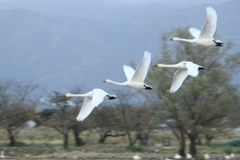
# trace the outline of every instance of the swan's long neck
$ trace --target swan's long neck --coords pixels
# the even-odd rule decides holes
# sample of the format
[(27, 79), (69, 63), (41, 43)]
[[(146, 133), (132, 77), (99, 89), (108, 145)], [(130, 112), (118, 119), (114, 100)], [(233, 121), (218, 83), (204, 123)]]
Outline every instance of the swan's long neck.
[(112, 83), (117, 85), (126, 86), (126, 83), (124, 81), (123, 83), (117, 82), (110, 80), (108, 80), (107, 83)]
[(85, 94), (72, 94), (68, 93), (67, 96), (68, 97), (88, 97), (92, 96), (92, 92), (89, 92)]
[(161, 64), (157, 64), (158, 67), (169, 68), (179, 68), (179, 65), (176, 64), (172, 65)]
[(175, 37), (171, 40), (176, 41), (180, 41), (192, 43), (195, 43), (196, 39), (187, 39)]

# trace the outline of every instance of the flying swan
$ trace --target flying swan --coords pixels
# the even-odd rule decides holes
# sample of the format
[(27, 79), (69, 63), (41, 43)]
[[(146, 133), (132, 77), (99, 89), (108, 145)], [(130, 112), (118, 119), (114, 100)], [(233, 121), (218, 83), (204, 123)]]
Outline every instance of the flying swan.
[(85, 94), (74, 94), (68, 93), (63, 96), (68, 97), (85, 97), (83, 104), (79, 113), (76, 119), (78, 120), (76, 121), (82, 121), (91, 113), (93, 109), (99, 105), (103, 100), (107, 99), (111, 100), (116, 98), (116, 96), (114, 95), (110, 95), (106, 92), (101, 89), (93, 89), (93, 91), (91, 91)]
[(170, 65), (160, 64), (155, 65), (158, 67), (174, 68), (178, 68), (178, 69), (174, 74), (174, 76), (171, 87), (168, 91), (172, 93), (176, 92), (181, 86), (183, 82), (186, 78), (189, 75), (195, 77), (199, 74), (199, 70), (205, 70), (205, 67), (195, 64), (190, 61), (184, 61), (177, 64)]
[(112, 83), (118, 85), (131, 87), (137, 89), (144, 89), (151, 90), (152, 88), (152, 87), (145, 84), (144, 81), (146, 77), (150, 63), (151, 59), (151, 53), (146, 51), (144, 52), (144, 56), (136, 70), (136, 72), (132, 67), (125, 65), (123, 65), (124, 73), (125, 71), (125, 76), (127, 77), (127, 81), (122, 83), (116, 82), (108, 79), (103, 81), (103, 82)]
[(185, 42), (194, 43), (201, 45), (208, 46), (223, 46), (223, 43), (219, 40), (215, 40), (214, 41), (213, 36), (216, 30), (217, 20), (217, 15), (215, 10), (211, 7), (207, 7), (206, 9), (207, 13), (206, 21), (201, 32), (199, 29), (193, 28), (189, 28), (189, 31), (191, 34), (195, 39), (187, 39), (175, 37), (170, 40), (175, 41), (181, 41)]

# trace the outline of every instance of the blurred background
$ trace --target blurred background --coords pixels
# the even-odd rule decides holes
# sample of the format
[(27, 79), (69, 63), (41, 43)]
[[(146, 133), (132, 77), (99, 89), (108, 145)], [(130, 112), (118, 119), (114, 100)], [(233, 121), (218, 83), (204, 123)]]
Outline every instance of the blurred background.
[[(238, 127), (239, 123), (239, 73), (240, 55), (239, 48), (240, 44), (239, 15), (240, 0), (204, 0), (200, 1), (184, 0), (180, 1), (176, 0), (169, 1), (161, 0), (114, 0), (90, 0), (86, 1), (82, 0), (0, 0), (0, 105), (0, 121), (1, 127), (0, 146), (61, 146), (65, 148), (98, 144), (109, 144), (117, 146), (116, 150), (122, 153), (121, 146), (132, 146), (126, 150), (142, 152), (147, 151), (159, 156), (159, 146), (163, 146), (166, 142), (170, 150), (160, 152), (165, 154), (179, 152), (183, 157), (189, 151), (192, 155), (197, 156), (196, 144), (203, 145), (199, 150), (204, 153), (211, 149), (218, 153), (240, 153), (236, 147), (240, 146)], [(223, 47), (206, 47), (183, 43), (169, 41), (174, 37), (192, 38), (188, 31), (188, 27), (202, 28), (206, 18), (206, 9), (210, 5), (216, 10), (218, 18), (215, 37), (225, 43)], [(106, 79), (122, 82), (126, 81), (122, 66), (126, 64), (136, 67), (142, 59), (145, 50), (152, 53), (152, 60), (146, 82), (153, 87), (154, 91), (136, 90), (101, 82)], [(197, 78), (189, 77), (180, 89), (174, 94), (168, 93), (175, 70), (154, 68), (155, 63), (177, 63), (185, 60), (189, 60), (206, 67), (206, 71), (201, 72)], [(85, 93), (95, 88), (101, 88), (111, 94), (117, 95), (118, 99), (111, 101), (106, 101), (92, 112), (90, 116), (82, 122), (77, 122), (75, 119), (82, 105), (83, 98), (67, 98), (62, 95), (66, 93)], [(16, 156), (35, 156), (39, 153), (29, 155), (30, 150), (24, 154), (7, 150), (5, 154)], [(212, 148), (208, 148), (212, 140), (216, 140)], [(153, 147), (145, 150), (140, 146), (148, 146)]]

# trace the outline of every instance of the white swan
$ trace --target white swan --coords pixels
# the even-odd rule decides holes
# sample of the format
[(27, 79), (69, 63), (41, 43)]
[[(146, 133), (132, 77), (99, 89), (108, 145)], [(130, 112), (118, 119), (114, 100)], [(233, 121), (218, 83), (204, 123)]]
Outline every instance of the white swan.
[(6, 158), (4, 155), (4, 151), (1, 151), (0, 158)]
[(169, 92), (173, 93), (177, 91), (181, 86), (183, 82), (186, 78), (189, 75), (195, 77), (198, 75), (199, 71), (200, 70), (204, 70), (205, 68), (205, 67), (192, 63), (194, 62), (188, 61), (184, 61), (177, 64), (172, 65), (158, 64), (155, 66), (159, 67), (176, 68), (178, 68), (179, 69), (175, 72), (172, 84), (170, 90), (169, 88)]
[(225, 155), (224, 158), (226, 159), (230, 159), (232, 158), (228, 155)]
[(134, 158), (132, 159), (136, 160), (140, 160), (142, 158), (138, 155), (136, 155), (132, 157)]
[(181, 159), (183, 157), (177, 153), (176, 155), (175, 153), (174, 159)]
[(208, 154), (204, 154), (204, 159), (206, 160), (210, 159), (210, 156)]
[(170, 40), (175, 41), (182, 41), (191, 43), (195, 43), (200, 45), (209, 46), (214, 46), (212, 45), (219, 46), (223, 46), (223, 43), (219, 40), (214, 40), (213, 37), (214, 34), (216, 29), (217, 21), (217, 15), (215, 10), (211, 7), (207, 7), (206, 9), (207, 13), (206, 21), (201, 31), (195, 28), (190, 28), (189, 30), (191, 34), (195, 39), (187, 39), (175, 37)]
[(137, 89), (146, 89), (151, 90), (152, 88), (152, 87), (145, 84), (144, 85), (144, 81), (146, 77), (150, 63), (151, 59), (151, 53), (145, 51), (144, 56), (136, 70), (136, 72), (132, 67), (125, 65), (123, 67), (124, 71), (127, 78), (127, 81), (122, 83), (116, 82), (108, 79), (103, 81), (103, 82), (112, 83), (118, 85), (131, 87)]
[(188, 153), (186, 155), (187, 160), (188, 159), (192, 159), (192, 155)]
[(235, 158), (235, 154), (233, 153), (231, 153), (230, 156), (231, 158)]
[(93, 89), (93, 91), (91, 91), (85, 94), (74, 94), (68, 93), (63, 96), (68, 97), (87, 97), (84, 100), (83, 104), (79, 113), (76, 119), (78, 120), (76, 121), (82, 121), (91, 113), (93, 109), (97, 106), (105, 99), (114, 99), (117, 97), (114, 95), (110, 95), (106, 92), (101, 89)]

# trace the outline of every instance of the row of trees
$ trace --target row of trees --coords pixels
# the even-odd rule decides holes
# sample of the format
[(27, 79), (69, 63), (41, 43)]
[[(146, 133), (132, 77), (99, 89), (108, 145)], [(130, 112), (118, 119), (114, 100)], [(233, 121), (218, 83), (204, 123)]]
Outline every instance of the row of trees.
[[(113, 102), (104, 103), (93, 111), (89, 117), (82, 122), (76, 122), (76, 118), (83, 100), (82, 98), (68, 98), (63, 96), (63, 93), (57, 92), (53, 92), (48, 95), (50, 103), (55, 104), (56, 108), (45, 110), (36, 114), (34, 108), (36, 105), (35, 101), (30, 101), (25, 98), (38, 86), (30, 84), (24, 85), (15, 83), (11, 81), (2, 81), (0, 85), (0, 125), (5, 128), (9, 135), (10, 139), (10, 146), (14, 146), (13, 131), (28, 119), (38, 119), (42, 124), (53, 128), (63, 135), (64, 143), (64, 147), (68, 148), (68, 135), (71, 130), (74, 135), (76, 147), (83, 145), (83, 141), (80, 137), (80, 133), (85, 130), (93, 129), (98, 131), (100, 136), (99, 143), (104, 143), (107, 137), (126, 136), (130, 145), (134, 145), (138, 142), (142, 145), (147, 145), (149, 134), (161, 123), (166, 123), (170, 128), (178, 140), (180, 148), (179, 151), (180, 155), (185, 156), (186, 139), (190, 140), (190, 153), (195, 156), (197, 154), (196, 141), (203, 135), (209, 142), (218, 133), (225, 132), (224, 128), (232, 128), (239, 125), (239, 93), (238, 86), (231, 83), (233, 78), (238, 71), (240, 62), (240, 53), (230, 54), (229, 50), (232, 44), (228, 41), (222, 48), (214, 47), (207, 47), (184, 43), (169, 43), (169, 37), (179, 36), (188, 38), (187, 28), (177, 28), (168, 33), (163, 34), (160, 43), (160, 55), (154, 63), (163, 63), (167, 64), (176, 63), (186, 60), (193, 62), (206, 67), (206, 71), (201, 71), (198, 77), (188, 77), (182, 86), (176, 93), (172, 94), (166, 91), (170, 88), (175, 69), (165, 69), (154, 67), (150, 67), (147, 79), (149, 84), (153, 84), (154, 91), (138, 90), (116, 90), (111, 92), (116, 94), (118, 98)], [(71, 93), (81, 93), (81, 89), (77, 89)], [(73, 102), (74, 106), (70, 105), (69, 101)]]
[(179, 151), (180, 155), (185, 156), (185, 139), (187, 138), (190, 142), (190, 153), (194, 156), (197, 154), (196, 141), (200, 135), (204, 135), (208, 140), (212, 139), (214, 134), (227, 127), (233, 127), (239, 125), (239, 118), (236, 117), (239, 113), (239, 94), (238, 85), (231, 84), (232, 78), (237, 75), (240, 64), (240, 52), (233, 54), (228, 52), (232, 45), (229, 41), (225, 43), (224, 47), (208, 47), (196, 45), (188, 43), (174, 43), (169, 45), (168, 41), (169, 37), (182, 37), (191, 38), (188, 33), (187, 28), (176, 28), (172, 32), (166, 33), (162, 36), (160, 50), (161, 56), (157, 63), (174, 64), (185, 60), (194, 62), (202, 66), (206, 67), (206, 71), (200, 71), (199, 77), (187, 77), (187, 78), (182, 86), (176, 93), (171, 94), (166, 91), (170, 88), (174, 73), (177, 70), (153, 68), (148, 75), (150, 80), (155, 86), (155, 94), (158, 98), (161, 109), (159, 116), (171, 129), (179, 141), (180, 147)]

